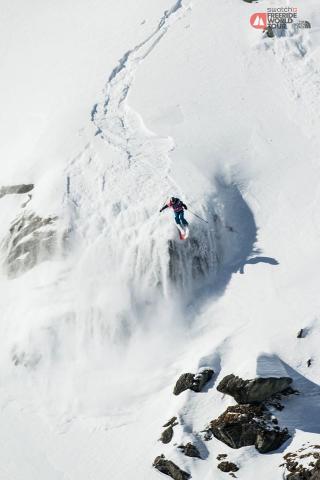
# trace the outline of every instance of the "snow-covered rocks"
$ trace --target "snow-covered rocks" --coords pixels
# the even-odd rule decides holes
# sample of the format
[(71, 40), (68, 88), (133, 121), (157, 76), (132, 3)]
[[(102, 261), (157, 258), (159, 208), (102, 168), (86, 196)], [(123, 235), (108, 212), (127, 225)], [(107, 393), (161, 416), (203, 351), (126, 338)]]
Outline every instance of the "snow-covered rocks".
[(175, 463), (171, 461), (166, 459), (164, 455), (159, 455), (154, 461), (153, 466), (162, 473), (166, 474), (167, 475), (175, 480), (187, 480), (191, 477), (190, 474), (180, 469)]
[(261, 453), (266, 453), (270, 451), (275, 450), (281, 446), (289, 437), (287, 429), (281, 430), (278, 426), (273, 423), (270, 413), (262, 405), (239, 405), (228, 407), (226, 411), (216, 419), (210, 422), (208, 431), (212, 433), (214, 437), (231, 447), (237, 449), (245, 446), (254, 445), (257, 450)]
[(200, 452), (196, 446), (189, 442), (185, 445), (181, 445), (177, 447), (186, 455), (186, 456), (196, 458), (201, 458)]
[(290, 377), (284, 377), (278, 378), (274, 377), (262, 378), (257, 378), (250, 380), (244, 380), (232, 374), (230, 374), (223, 378), (217, 387), (217, 390), (223, 393), (230, 395), (240, 404), (256, 404), (264, 402), (272, 396), (287, 389), (293, 381)]
[(174, 395), (178, 395), (184, 391), (189, 389), (195, 392), (199, 392), (202, 390), (206, 383), (210, 381), (214, 373), (213, 369), (205, 369), (200, 372), (196, 374), (189, 373), (185, 373), (181, 375), (177, 381), (173, 391)]
[(285, 461), (281, 466), (285, 466), (285, 471), (283, 477), (286, 480), (320, 480), (320, 445), (311, 445), (307, 446), (300, 447), (297, 452), (289, 452), (283, 457)]
[(4, 255), (4, 266), (8, 276), (12, 278), (16, 277), (34, 267), (35, 265), (52, 257), (58, 249), (59, 241), (56, 225), (57, 217), (51, 216), (44, 218), (37, 215), (33, 212), (24, 212), (14, 220), (4, 241), (1, 248)]

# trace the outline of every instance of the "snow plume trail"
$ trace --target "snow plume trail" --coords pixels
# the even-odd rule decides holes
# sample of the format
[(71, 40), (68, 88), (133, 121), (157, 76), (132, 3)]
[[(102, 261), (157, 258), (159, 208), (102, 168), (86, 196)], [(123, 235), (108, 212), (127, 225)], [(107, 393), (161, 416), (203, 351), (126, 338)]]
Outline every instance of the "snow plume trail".
[[(143, 42), (126, 53), (111, 73), (101, 99), (92, 110), (93, 129), (89, 132), (84, 148), (70, 162), (66, 170), (66, 183), (65, 204), (70, 214), (70, 231), (73, 255), (69, 256), (70, 270), (64, 273), (67, 280), (63, 286), (60, 281), (61, 297), (69, 299), (60, 305), (54, 318), (48, 319), (47, 340), (42, 342), (43, 330), (36, 333), (40, 340), (32, 340), (36, 353), (38, 344), (47, 343), (46, 350), (59, 359), (66, 385), (72, 384), (70, 398), (81, 398), (81, 409), (88, 407), (90, 411), (110, 411), (123, 402), (126, 409), (132, 395), (139, 399), (140, 378), (147, 379), (158, 371), (165, 369), (189, 335), (187, 325), (194, 320), (194, 311), (186, 306), (204, 286), (211, 285), (223, 256), (221, 246), (224, 241), (216, 214), (224, 214), (212, 197), (203, 200), (203, 205), (197, 205), (197, 212), (209, 220), (209, 225), (195, 218), (190, 218), (190, 238), (181, 243), (171, 217), (158, 215), (165, 198), (173, 194), (185, 197), (170, 176), (171, 162), (169, 153), (174, 147), (172, 138), (162, 138), (147, 129), (138, 113), (129, 106), (127, 100), (136, 69), (176, 22), (183, 18), (188, 10), (180, 1), (165, 12), (154, 32)], [(34, 350), (27, 342), (16, 347), (15, 355), (21, 357), (21, 352)], [(131, 369), (130, 379), (123, 384), (121, 377), (127, 378), (127, 369)], [(88, 388), (92, 384), (99, 385), (99, 396), (89, 393), (97, 391), (96, 387)], [(64, 364), (70, 366), (65, 372)], [(74, 384), (75, 376), (80, 379)]]
[[(170, 152), (174, 147), (173, 138), (163, 138), (148, 130), (139, 114), (130, 107), (127, 100), (138, 67), (164, 37), (172, 26), (190, 11), (180, 0), (164, 13), (156, 28), (145, 40), (126, 52), (111, 73), (100, 100), (92, 109), (91, 118), (96, 128), (95, 137), (87, 146), (85, 151), (71, 163), (68, 173), (70, 180), (70, 197), (74, 205), (79, 205), (77, 228), (89, 249), (92, 237), (87, 228), (88, 218), (99, 217), (99, 223), (96, 227), (95, 242), (103, 241), (104, 248), (108, 251), (108, 265), (112, 264), (122, 279), (120, 283), (129, 283), (130, 296), (134, 297), (136, 305), (144, 304), (156, 290), (167, 297), (173, 287), (187, 295), (204, 278), (208, 279), (216, 270), (218, 259), (215, 231), (195, 220), (191, 227), (192, 233), (190, 240), (184, 244), (178, 241), (178, 233), (167, 220), (159, 217), (159, 208), (170, 195), (175, 194), (186, 198), (170, 174), (171, 165)], [(211, 220), (212, 226), (215, 212), (204, 204), (200, 212)], [(93, 210), (88, 212), (87, 205)], [(169, 240), (174, 234), (174, 240)]]
[[(158, 378), (177, 355), (189, 333), (186, 324), (196, 316), (184, 306), (197, 298), (197, 292), (211, 285), (219, 264), (224, 262), (222, 244), (227, 249), (229, 244), (223, 235), (225, 201), (209, 197), (196, 207), (196, 213), (209, 220), (209, 226), (197, 219), (190, 219), (190, 238), (184, 242), (179, 241), (176, 227), (158, 212), (165, 198), (173, 194), (186, 198), (170, 175), (171, 164), (170, 153), (174, 146), (172, 138), (162, 138), (147, 129), (138, 113), (128, 106), (128, 95), (137, 68), (163, 38), (174, 23), (182, 19), (189, 9), (179, 1), (164, 13), (155, 30), (146, 40), (126, 53), (111, 73), (101, 99), (92, 110), (93, 129), (85, 132), (85, 144), (71, 160), (65, 169), (65, 208), (68, 218), (69, 255), (60, 262), (38, 265), (35, 273), (31, 270), (2, 292), (4, 297), (12, 296), (1, 313), (9, 330), (6, 356), (14, 367), (29, 373), (34, 381), (32, 392), (41, 399), (51, 397), (52, 410), (70, 411), (70, 415), (84, 412), (114, 415), (122, 424), (122, 413), (143, 396), (144, 385), (156, 384)], [(14, 300), (17, 291), (22, 291), (26, 285), (28, 290), (19, 303)], [(237, 196), (232, 206), (239, 204)]]

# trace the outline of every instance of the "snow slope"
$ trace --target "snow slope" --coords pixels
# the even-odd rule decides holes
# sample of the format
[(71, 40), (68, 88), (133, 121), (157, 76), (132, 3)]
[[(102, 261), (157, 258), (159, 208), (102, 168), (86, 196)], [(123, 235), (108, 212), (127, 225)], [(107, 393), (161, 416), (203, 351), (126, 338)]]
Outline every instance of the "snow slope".
[[(216, 467), (216, 454), (225, 453), (241, 467), (237, 477), (249, 480), (257, 478), (282, 479), (281, 460), (285, 451), (299, 448), (305, 441), (319, 442), (320, 427), (316, 421), (320, 409), (319, 362), (318, 240), (320, 235), (318, 206), (319, 188), (319, 24), (316, 1), (296, 2), (301, 18), (309, 20), (313, 27), (271, 39), (249, 26), (250, 14), (287, 3), (275, 0), (253, 4), (232, 0), (217, 5), (207, 0), (198, 1), (110, 2), (83, 0), (75, 7), (72, 1), (66, 2), (63, 9), (44, 1), (28, 10), (22, 1), (5, 5), (6, 16), (1, 31), (3, 76), (1, 80), (1, 185), (35, 183), (31, 195), (6, 195), (0, 198), (2, 257), (0, 312), (1, 316), (1, 479), (145, 479), (162, 478), (152, 467), (153, 458), (162, 453), (192, 474), (193, 479), (226, 478)], [(287, 398), (283, 412), (277, 414), (282, 425), (288, 427), (292, 437), (281, 450), (265, 456), (257, 453), (252, 446), (234, 451), (215, 439), (205, 443), (199, 432), (234, 402), (217, 391), (214, 386), (229, 372), (247, 378), (290, 375), (301, 395)], [(9, 229), (15, 219), (29, 218), (33, 211), (42, 218), (59, 218), (51, 225), (41, 226), (37, 234), (53, 230), (54, 255), (38, 255), (34, 268), (7, 278), (6, 259), (14, 243)], [(190, 238), (181, 244), (169, 212), (158, 212), (169, 195), (181, 196), (193, 212), (208, 220), (208, 225), (189, 212)], [(175, 398), (171, 391), (180, 373), (210, 366), (216, 372), (213, 381), (204, 393), (186, 392)], [(158, 442), (163, 424), (175, 414), (180, 419), (171, 444), (165, 446)], [(175, 445), (195, 441), (205, 459), (201, 461), (185, 457)], [(295, 338), (302, 327), (308, 334), (302, 339)], [(31, 233), (23, 241), (35, 241)]]

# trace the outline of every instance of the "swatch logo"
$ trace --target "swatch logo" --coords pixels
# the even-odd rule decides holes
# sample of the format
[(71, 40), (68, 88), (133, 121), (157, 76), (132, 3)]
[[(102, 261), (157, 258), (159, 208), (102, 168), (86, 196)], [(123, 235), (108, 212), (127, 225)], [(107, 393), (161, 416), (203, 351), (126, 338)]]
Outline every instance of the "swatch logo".
[(250, 22), (251, 26), (257, 29), (266, 29), (267, 27), (267, 13), (263, 12), (259, 12), (261, 13), (256, 13), (251, 16), (250, 18)]

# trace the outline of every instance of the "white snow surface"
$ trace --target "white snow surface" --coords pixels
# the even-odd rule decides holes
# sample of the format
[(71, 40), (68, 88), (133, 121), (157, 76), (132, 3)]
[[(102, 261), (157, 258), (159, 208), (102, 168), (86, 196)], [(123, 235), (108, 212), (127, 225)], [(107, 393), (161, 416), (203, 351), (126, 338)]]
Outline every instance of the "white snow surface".
[[(152, 467), (153, 458), (163, 453), (198, 480), (223, 479), (227, 475), (217, 469), (216, 455), (224, 452), (241, 467), (236, 476), (241, 479), (281, 480), (282, 456), (306, 443), (320, 442), (320, 302), (319, 298), (320, 228), (320, 139), (320, 52), (319, 7), (316, 0), (296, 1), (300, 20), (310, 20), (312, 29), (288, 30), (286, 35), (269, 38), (249, 25), (250, 14), (270, 7), (287, 6), (289, 1), (273, 0), (250, 4), (239, 0), (161, 0), (128, 2), (124, 0), (67, 0), (63, 2), (3, 0), (0, 33), (1, 88), (0, 145), (0, 186), (34, 182), (31, 201), (26, 194), (0, 197), (0, 243), (7, 238), (11, 223), (23, 212), (33, 212), (42, 217), (57, 216), (59, 233), (68, 232), (68, 247), (18, 277), (8, 279), (3, 266), (0, 275), (0, 437), (1, 447), (0, 480), (153, 480), (163, 476)], [(284, 411), (275, 413), (292, 436), (280, 450), (263, 456), (252, 447), (233, 450), (215, 439), (205, 443), (198, 432), (235, 402), (214, 388), (230, 372), (247, 379), (259, 376), (291, 376), (300, 395), (286, 398)], [(207, 367), (214, 368), (214, 379), (203, 393), (185, 392), (175, 398), (172, 391), (179, 374)], [(179, 196), (204, 222), (187, 211), (191, 235), (181, 243), (170, 211), (158, 212), (168, 197)], [(176, 414), (179, 421), (169, 446), (158, 442), (164, 423)], [(204, 460), (185, 457), (175, 446), (190, 441), (198, 445)], [(302, 327), (307, 335), (300, 340), (296, 335)]]

